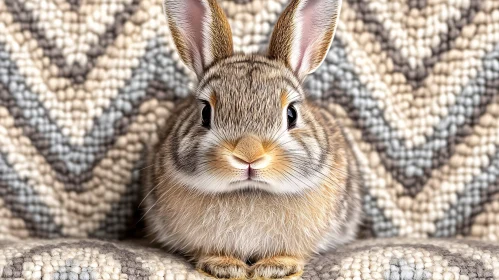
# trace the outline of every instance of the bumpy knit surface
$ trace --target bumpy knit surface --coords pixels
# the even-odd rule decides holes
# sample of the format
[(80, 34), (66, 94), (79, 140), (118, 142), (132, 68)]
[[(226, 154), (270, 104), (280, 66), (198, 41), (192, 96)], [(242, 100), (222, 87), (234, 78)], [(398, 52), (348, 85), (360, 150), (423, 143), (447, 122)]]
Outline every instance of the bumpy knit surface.
[[(332, 253), (314, 257), (307, 265), (301, 279), (308, 280), (353, 279), (397, 279), (401, 280), (418, 279), (499, 279), (499, 244), (494, 245), (481, 241), (462, 240), (408, 239), (374, 239), (357, 242)], [(174, 279), (193, 280), (210, 278), (193, 269), (184, 259), (167, 254), (161, 250), (137, 246), (129, 243), (113, 243), (91, 240), (66, 240), (48, 241), (34, 240), (29, 242), (9, 243), (0, 243), (0, 279), (86, 279)]]
[[(325, 62), (305, 83), (311, 96), (322, 100), (342, 123), (353, 140), (366, 185), (364, 206), (366, 231), (374, 237), (406, 237), (399, 241), (373, 241), (352, 245), (329, 256), (316, 258), (308, 267), (305, 279), (324, 279), (365, 277), (399, 279), (458, 279), (459, 274), (482, 278), (499, 277), (496, 239), (499, 234), (499, 0), (344, 0), (336, 37)], [(144, 167), (144, 149), (156, 141), (158, 128), (163, 125), (176, 101), (186, 96), (194, 84), (195, 78), (180, 61), (170, 38), (159, 0), (0, 0), (0, 239), (53, 238), (126, 238), (127, 230), (136, 223), (140, 198), (140, 172)], [(83, 241), (64, 242), (57, 240), (3, 243), (0, 252), (0, 274), (2, 278), (50, 276), (45, 279), (95, 279), (128, 275), (138, 278), (195, 279), (201, 277), (181, 261), (158, 252), (126, 245)], [(288, 0), (220, 0), (233, 30), (236, 51), (255, 52), (265, 50), (272, 27)], [(475, 241), (432, 241), (416, 242), (411, 238), (452, 237), (472, 237), (487, 241), (489, 245)]]

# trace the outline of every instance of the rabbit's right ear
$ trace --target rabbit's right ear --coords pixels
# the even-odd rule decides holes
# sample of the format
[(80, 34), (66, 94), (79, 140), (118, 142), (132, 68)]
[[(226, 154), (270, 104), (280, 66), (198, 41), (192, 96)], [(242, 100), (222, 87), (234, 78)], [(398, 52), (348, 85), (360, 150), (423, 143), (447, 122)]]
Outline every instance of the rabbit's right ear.
[(167, 18), (168, 25), (178, 52), (181, 58), (187, 66), (197, 74), (198, 78), (203, 74), (204, 70), (217, 60), (233, 55), (233, 50), (232, 35), (229, 23), (221, 7), (217, 4), (216, 0), (164, 0), (163, 5), (164, 11)]

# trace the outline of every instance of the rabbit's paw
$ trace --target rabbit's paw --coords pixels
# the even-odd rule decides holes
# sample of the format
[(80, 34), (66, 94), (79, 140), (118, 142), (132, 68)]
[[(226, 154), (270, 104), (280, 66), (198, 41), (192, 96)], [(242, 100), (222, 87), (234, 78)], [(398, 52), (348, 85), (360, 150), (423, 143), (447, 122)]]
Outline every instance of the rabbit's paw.
[(199, 258), (197, 262), (197, 269), (214, 277), (224, 279), (247, 279), (247, 273), (248, 267), (245, 262), (235, 258), (227, 256), (204, 256)]
[(303, 272), (304, 263), (303, 259), (295, 257), (289, 256), (275, 256), (269, 258), (263, 259), (257, 262), (252, 268), (252, 274), (253, 278), (258, 279), (274, 279), (291, 278), (300, 276)]

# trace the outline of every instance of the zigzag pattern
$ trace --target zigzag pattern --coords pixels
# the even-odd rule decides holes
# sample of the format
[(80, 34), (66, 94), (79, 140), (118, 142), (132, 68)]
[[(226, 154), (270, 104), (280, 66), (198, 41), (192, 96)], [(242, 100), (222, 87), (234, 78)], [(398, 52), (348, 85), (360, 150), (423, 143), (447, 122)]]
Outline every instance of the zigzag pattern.
[[(361, 279), (465, 279), (469, 278), (486, 279), (496, 279), (499, 275), (498, 269), (499, 248), (495, 243), (469, 240), (415, 240), (399, 238), (359, 241), (327, 254), (313, 257), (307, 265), (302, 277), (287, 277), (291, 280), (308, 280), (317, 279), (321, 280), (342, 279), (357, 277)], [(0, 254), (4, 258), (0, 266), (0, 278), (5, 279), (32, 278), (65, 279), (113, 279), (117, 278), (153, 280), (158, 279), (176, 279), (207, 280), (212, 278), (200, 273), (184, 260), (160, 250), (128, 243), (90, 240), (61, 240), (43, 240), (0, 243)]]
[[(139, 199), (140, 177), (146, 147), (155, 142), (157, 131), (165, 121), (175, 101), (187, 95), (194, 82), (194, 75), (185, 68), (174, 51), (162, 13), (160, 0), (81, 1), (29, 0), (0, 0), (0, 218), (0, 237), (121, 237), (133, 222)], [(321, 99), (347, 128), (363, 170), (366, 187), (364, 206), (368, 230), (376, 236), (405, 236), (418, 237), (468, 235), (485, 239), (497, 239), (499, 225), (494, 216), (499, 210), (499, 29), (499, 2), (492, 0), (442, 2), (398, 0), (393, 1), (349, 0), (344, 2), (336, 39), (325, 62), (305, 84), (311, 96)], [(264, 51), (273, 25), (288, 0), (256, 0), (244, 1), (222, 0), (222, 4), (233, 30), (236, 51)]]

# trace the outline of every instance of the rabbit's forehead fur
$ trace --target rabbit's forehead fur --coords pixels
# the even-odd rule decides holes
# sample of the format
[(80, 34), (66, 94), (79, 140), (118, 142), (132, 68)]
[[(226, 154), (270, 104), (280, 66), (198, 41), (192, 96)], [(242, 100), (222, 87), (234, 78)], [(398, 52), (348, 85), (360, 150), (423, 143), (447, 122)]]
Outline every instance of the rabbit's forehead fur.
[(201, 80), (197, 92), (198, 98), (209, 101), (214, 105), (214, 124), (215, 128), (223, 130), (226, 136), (238, 137), (245, 133), (253, 133), (263, 137), (268, 136), (281, 128), (283, 120), (283, 113), (288, 103), (300, 101), (304, 98), (300, 84), (294, 75), (283, 64), (258, 55), (236, 55), (221, 61), (208, 70)]

